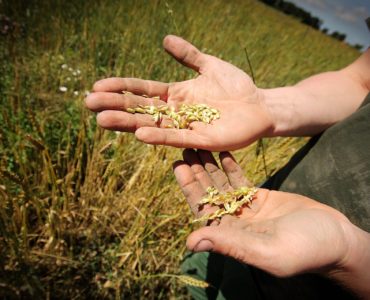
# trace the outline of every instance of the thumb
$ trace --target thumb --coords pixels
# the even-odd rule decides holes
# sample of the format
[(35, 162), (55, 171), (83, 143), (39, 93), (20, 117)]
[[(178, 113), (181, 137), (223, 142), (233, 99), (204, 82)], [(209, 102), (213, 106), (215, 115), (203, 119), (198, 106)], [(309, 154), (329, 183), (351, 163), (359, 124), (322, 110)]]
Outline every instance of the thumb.
[(195, 231), (188, 236), (187, 243), (187, 248), (192, 251), (197, 252), (210, 251), (233, 257), (238, 260), (246, 262), (252, 257), (254, 256), (258, 246), (258, 241), (246, 232), (238, 230), (233, 225), (232, 227), (219, 225), (220, 226), (207, 226)]
[(212, 251), (223, 255), (232, 257), (237, 260), (247, 264), (262, 268), (266, 266), (273, 256), (273, 252), (268, 241), (268, 239), (260, 237), (246, 228), (249, 227), (242, 224), (236, 225), (231, 217), (228, 217), (227, 221), (222, 225), (223, 219), (219, 226), (208, 226), (199, 229), (190, 234), (187, 240), (187, 248), (194, 252)]
[(207, 56), (201, 52), (194, 46), (192, 44), (181, 38), (173, 35), (169, 35), (164, 38), (163, 43), (165, 50), (179, 62), (184, 65), (200, 73), (202, 67), (205, 65), (206, 58)]
[(231, 249), (237, 246), (235, 239), (235, 233), (230, 235), (229, 228), (220, 225), (218, 226), (207, 226), (195, 231), (188, 236), (187, 243), (187, 248), (192, 251), (196, 252), (211, 251), (226, 255), (230, 255)]

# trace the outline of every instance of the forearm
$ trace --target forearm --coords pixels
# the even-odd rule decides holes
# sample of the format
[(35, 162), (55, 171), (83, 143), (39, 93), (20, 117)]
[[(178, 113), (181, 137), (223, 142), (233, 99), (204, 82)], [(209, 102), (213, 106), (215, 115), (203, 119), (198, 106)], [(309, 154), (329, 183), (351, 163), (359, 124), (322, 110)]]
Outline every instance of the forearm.
[(337, 281), (351, 290), (356, 295), (363, 299), (370, 299), (370, 272), (367, 271), (370, 270), (370, 234), (351, 224), (344, 230), (347, 236), (349, 249), (348, 253), (337, 265), (333, 270), (327, 272), (325, 275)]
[(344, 119), (353, 113), (359, 106), (369, 91), (370, 81), (370, 52), (369, 50), (351, 65), (339, 71), (323, 73), (308, 78), (293, 86), (287, 87), (261, 90), (262, 98), (270, 112), (274, 122), (274, 128), (270, 135), (273, 136), (297, 136), (314, 135), (326, 129), (332, 125)]

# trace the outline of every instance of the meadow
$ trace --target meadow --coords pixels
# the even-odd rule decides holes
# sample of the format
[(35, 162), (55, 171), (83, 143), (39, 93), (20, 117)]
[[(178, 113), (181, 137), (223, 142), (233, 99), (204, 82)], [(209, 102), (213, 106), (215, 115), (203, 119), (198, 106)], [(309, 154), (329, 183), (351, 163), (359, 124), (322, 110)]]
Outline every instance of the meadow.
[[(274, 87), (292, 84), (314, 73), (341, 68), (358, 56), (359, 52), (300, 23), (296, 20), (253, 0), (218, 1), (136, 1), (132, 0), (62, 1), (41, 1), (1, 0), (0, 5), (1, 19), (9, 18), (9, 25), (0, 37), (0, 298), (8, 299), (189, 299), (184, 283), (178, 280), (179, 265), (186, 250), (185, 239), (194, 227), (191, 214), (172, 175), (172, 163), (181, 157), (181, 149), (149, 146), (137, 142), (131, 134), (105, 131), (96, 126), (95, 115), (84, 108), (84, 98), (96, 80), (110, 76), (137, 77), (170, 82), (188, 79), (196, 75), (171, 59), (162, 49), (162, 39), (167, 34), (177, 34), (192, 42), (203, 51), (231, 62), (253, 76), (260, 87)], [(276, 172), (307, 139), (303, 138), (273, 138), (234, 153), (251, 181), (257, 184)]]

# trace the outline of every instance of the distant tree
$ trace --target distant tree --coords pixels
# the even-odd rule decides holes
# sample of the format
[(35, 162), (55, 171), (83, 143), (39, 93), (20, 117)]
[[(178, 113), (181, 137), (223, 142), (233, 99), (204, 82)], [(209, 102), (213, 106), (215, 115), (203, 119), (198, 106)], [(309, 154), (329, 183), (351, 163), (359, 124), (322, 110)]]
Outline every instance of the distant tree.
[(331, 35), (332, 37), (341, 41), (344, 41), (346, 37), (346, 34), (341, 33), (336, 31), (332, 32)]
[[(288, 1), (280, 0), (259, 0), (262, 2), (279, 10), (284, 12), (286, 14), (291, 15), (295, 17), (305, 24), (315, 29), (319, 30), (322, 24), (322, 20), (314, 16), (310, 13), (303, 9)], [(326, 34), (340, 41), (345, 41), (346, 37), (346, 34), (335, 31), (330, 34), (327, 32), (329, 31), (326, 27), (320, 30), (325, 34)], [(364, 47), (358, 44), (352, 45), (351, 46), (359, 50), (360, 50)], [(370, 29), (370, 16), (366, 21)]]
[(314, 16), (313, 16), (308, 12), (292, 3), (287, 1), (281, 0), (259, 0), (262, 2), (284, 12), (286, 14), (291, 15), (297, 18), (303, 23), (314, 28), (315, 29), (319, 30), (322, 24), (322, 21), (318, 18)]
[(360, 44), (355, 44), (350, 46), (352, 46), (352, 47), (360, 51), (362, 50), (364, 46)]

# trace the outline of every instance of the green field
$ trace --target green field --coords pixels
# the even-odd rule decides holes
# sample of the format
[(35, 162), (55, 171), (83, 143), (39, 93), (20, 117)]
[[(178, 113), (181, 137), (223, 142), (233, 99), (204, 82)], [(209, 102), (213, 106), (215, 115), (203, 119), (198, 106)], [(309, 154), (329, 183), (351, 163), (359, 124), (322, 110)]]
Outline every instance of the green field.
[[(188, 298), (185, 287), (174, 275), (179, 274), (179, 264), (186, 250), (184, 242), (194, 225), (190, 224), (192, 217), (172, 175), (172, 162), (181, 158), (181, 150), (140, 144), (131, 134), (110, 132), (97, 128), (94, 115), (84, 108), (84, 95), (97, 79), (113, 76), (136, 77), (165, 81), (180, 81), (197, 75), (174, 62), (162, 49), (162, 39), (167, 34), (177, 34), (192, 42), (200, 49), (230, 62), (251, 74), (244, 48), (248, 51), (256, 82), (261, 87), (272, 87), (292, 84), (311, 74), (343, 67), (359, 55), (357, 51), (306, 26), (256, 1), (107, 1), (38, 1), (2, 0), (0, 4), (0, 12), (14, 23), (6, 34), (0, 35), (0, 286), (0, 298), (49, 299), (169, 299)], [(305, 140), (277, 138), (265, 141), (266, 169), (262, 153), (255, 144), (234, 153), (248, 176), (256, 185), (281, 167)]]

